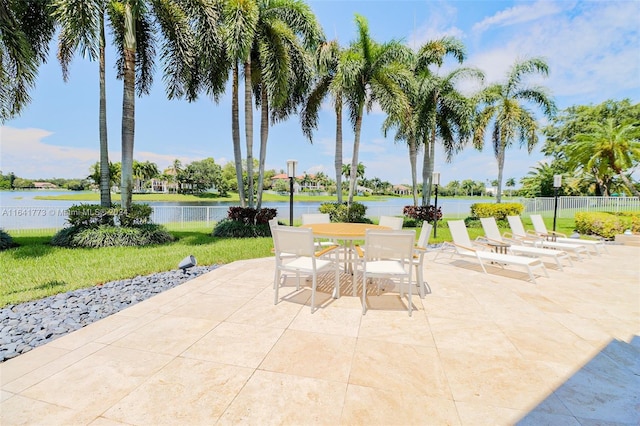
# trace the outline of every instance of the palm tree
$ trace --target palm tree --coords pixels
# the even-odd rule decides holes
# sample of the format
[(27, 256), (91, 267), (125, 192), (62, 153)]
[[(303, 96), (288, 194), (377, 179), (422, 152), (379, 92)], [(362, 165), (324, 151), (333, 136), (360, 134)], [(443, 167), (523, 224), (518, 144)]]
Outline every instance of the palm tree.
[(600, 187), (604, 189), (603, 193), (608, 194), (609, 190), (602, 177), (601, 170), (607, 171), (612, 170), (620, 179), (628, 190), (635, 196), (640, 197), (640, 193), (635, 187), (629, 178), (626, 172), (640, 162), (640, 127), (637, 123), (629, 122), (617, 125), (614, 118), (609, 118), (602, 122), (592, 123), (588, 133), (580, 133), (574, 137), (574, 143), (567, 147), (569, 167), (580, 167), (587, 171), (592, 172)]
[(135, 94), (148, 94), (152, 83), (156, 40), (154, 36), (158, 29), (163, 38), (161, 57), (165, 59), (164, 68), (164, 78), (168, 85), (167, 90), (170, 97), (175, 92), (178, 82), (188, 80), (185, 75), (195, 68), (194, 60), (195, 38), (190, 26), (190, 18), (179, 2), (172, 0), (159, 1), (137, 0), (112, 0), (107, 5), (110, 21), (114, 33), (115, 45), (119, 52), (118, 63), (119, 77), (123, 79), (123, 102), (122, 125), (121, 197), (123, 209), (128, 209), (131, 204), (133, 181), (133, 158), (135, 123)]
[(54, 33), (54, 20), (51, 14), (49, 1), (5, 1), (0, 1), (0, 123), (19, 115), (30, 100), (29, 91), (35, 84), (39, 65), (46, 61), (49, 43)]
[(529, 154), (538, 141), (537, 131), (538, 127), (534, 114), (521, 102), (533, 103), (543, 109), (544, 116), (551, 117), (555, 112), (556, 106), (543, 87), (537, 86), (530, 87), (524, 84), (523, 79), (527, 74), (538, 73), (548, 76), (548, 66), (542, 58), (532, 58), (514, 64), (508, 73), (505, 82), (493, 84), (482, 90), (478, 96), (480, 110), (476, 116), (473, 139), (476, 148), (483, 149), (486, 128), (493, 123), (492, 136), (492, 144), (498, 164), (498, 182), (496, 202), (500, 203), (506, 149), (512, 145), (514, 139), (518, 139), (521, 146), (526, 145)]
[(61, 27), (59, 35), (58, 56), (62, 69), (64, 82), (68, 81), (69, 73), (68, 68), (74, 52), (79, 50), (82, 56), (88, 56), (90, 60), (98, 59), (99, 67), (99, 111), (100, 167), (100, 178), (99, 182), (101, 206), (106, 207), (111, 206), (107, 129), (106, 106), (105, 57), (105, 19), (106, 5), (105, 0), (95, 0), (79, 2), (68, 0), (57, 0), (53, 2), (54, 11), (53, 15)]
[(341, 53), (341, 49), (337, 40), (333, 40), (321, 44), (318, 48), (316, 54), (316, 68), (318, 75), (314, 85), (309, 94), (300, 114), (303, 132), (312, 143), (312, 130), (318, 127), (318, 113), (325, 98), (330, 92), (333, 100), (336, 122), (335, 150), (334, 163), (336, 179), (336, 186), (337, 202), (342, 203), (343, 138), (342, 129), (343, 91), (339, 81), (335, 78)]
[(378, 102), (384, 111), (388, 113), (398, 114), (409, 109), (409, 102), (402, 88), (410, 79), (410, 73), (406, 66), (411, 56), (409, 49), (396, 41), (378, 44), (371, 38), (367, 22), (363, 16), (356, 14), (355, 18), (357, 29), (358, 37), (343, 54), (340, 59), (336, 76), (340, 86), (344, 87), (345, 99), (349, 109), (354, 132), (353, 154), (351, 163), (348, 202), (350, 206), (356, 191), (358, 157), (363, 116), (366, 106), (367, 112), (371, 109), (374, 102)]
[[(247, 206), (247, 196), (245, 196), (242, 166), (242, 158), (240, 142), (239, 103), (239, 76), (240, 64), (244, 64), (245, 77), (245, 117), (248, 109), (252, 118), (250, 96), (250, 78), (251, 66), (249, 61), (259, 15), (259, 9), (256, 1), (232, 0), (224, 1), (223, 20), (223, 27), (224, 41), (227, 55), (232, 65), (232, 136), (234, 150), (234, 158), (240, 203), (243, 208)], [(252, 153), (248, 152), (246, 157), (250, 176), (252, 176), (253, 159)], [(245, 126), (247, 140), (249, 140), (248, 136), (252, 136), (252, 128)], [(252, 199), (253, 195), (250, 188), (249, 195)], [(247, 89), (249, 102), (247, 106)]]
[[(309, 50), (314, 49), (324, 37), (322, 30), (314, 14), (308, 5), (298, 0), (264, 0), (259, 3), (259, 14), (251, 56), (253, 70), (253, 87), (256, 94), (256, 103), (261, 109), (260, 145), (256, 208), (261, 208), (269, 127), (269, 114), (273, 123), (287, 118), (302, 103), (310, 85), (312, 70)], [(248, 183), (251, 188), (253, 179)]]
[(478, 69), (464, 67), (456, 69), (445, 75), (440, 75), (436, 72), (432, 72), (430, 67), (436, 65), (438, 69), (442, 66), (445, 56), (451, 55), (461, 64), (465, 58), (465, 49), (461, 41), (450, 36), (426, 43), (419, 51), (415, 73), (418, 80), (418, 96), (419, 102), (416, 113), (417, 131), (424, 150), (422, 173), (423, 182), (422, 195), (422, 206), (429, 205), (430, 200), (435, 159), (435, 146), (438, 138), (442, 142), (448, 163), (454, 154), (460, 150), (471, 135), (472, 107), (470, 101), (455, 88), (458, 83), (466, 79), (476, 79), (483, 80), (484, 76)]
[[(516, 183), (515, 178), (508, 178), (505, 183), (506, 187), (511, 188), (513, 188), (514, 187)], [(512, 196), (512, 189), (510, 189), (510, 196)]]

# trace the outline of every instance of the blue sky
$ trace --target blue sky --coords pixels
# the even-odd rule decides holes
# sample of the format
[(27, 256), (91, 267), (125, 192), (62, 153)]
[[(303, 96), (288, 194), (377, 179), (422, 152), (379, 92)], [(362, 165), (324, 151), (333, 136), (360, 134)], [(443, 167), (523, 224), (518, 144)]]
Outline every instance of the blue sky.
[[(447, 35), (459, 37), (467, 48), (466, 66), (474, 66), (484, 71), (488, 82), (502, 80), (510, 66), (518, 59), (540, 56), (546, 59), (550, 67), (550, 78), (535, 81), (548, 87), (560, 109), (577, 104), (596, 104), (608, 99), (630, 98), (634, 102), (640, 102), (640, 1), (344, 1), (316, 0), (307, 2), (316, 14), (328, 38), (337, 38), (343, 46), (355, 38), (354, 13), (367, 17), (373, 38), (381, 42), (397, 38), (415, 49), (427, 41)], [(26, 178), (85, 177), (98, 158), (98, 64), (76, 56), (70, 70), (70, 81), (64, 84), (56, 57), (56, 45), (52, 43), (49, 61), (41, 69), (31, 103), (20, 117), (9, 121), (0, 129), (0, 170)], [(227, 95), (217, 104), (205, 97), (193, 103), (166, 100), (161, 71), (163, 66), (159, 61), (152, 93), (136, 100), (135, 159), (154, 161), (163, 170), (177, 157), (184, 163), (212, 156), (219, 165), (233, 160), (230, 119), (232, 102)], [(286, 159), (298, 159), (298, 172), (323, 172), (333, 177), (335, 124), (331, 104), (326, 102), (312, 146), (302, 134), (297, 116), (271, 127), (266, 168), (286, 169)], [(385, 116), (375, 107), (364, 119), (359, 159), (366, 167), (365, 175), (396, 183), (410, 183), (410, 173), (407, 148), (382, 135), (381, 126)], [(442, 185), (452, 180), (472, 179), (485, 182), (497, 178), (497, 166), (489, 143), (481, 153), (470, 146), (447, 163), (441, 150), (436, 153), (436, 170), (442, 173)], [(107, 61), (107, 93), (110, 161), (120, 162), (122, 82), (115, 79), (114, 54), (110, 50)], [(520, 179), (543, 157), (539, 152), (540, 144), (531, 155), (516, 145), (507, 152), (504, 177)], [(344, 161), (349, 163), (352, 153), (353, 135), (345, 116)], [(254, 152), (257, 156), (259, 145), (259, 117), (255, 114)], [(443, 69), (454, 65), (450, 59)]]

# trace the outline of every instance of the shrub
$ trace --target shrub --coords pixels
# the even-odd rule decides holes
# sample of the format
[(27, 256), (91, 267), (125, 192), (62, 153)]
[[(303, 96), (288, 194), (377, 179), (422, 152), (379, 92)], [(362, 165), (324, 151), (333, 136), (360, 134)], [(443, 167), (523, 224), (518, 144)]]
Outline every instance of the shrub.
[(0, 251), (3, 250), (16, 246), (12, 238), (8, 233), (1, 229), (0, 230)]
[(129, 210), (120, 209), (118, 204), (116, 207), (116, 213), (121, 226), (126, 227), (149, 224), (151, 221), (152, 208), (147, 204), (132, 204)]
[(109, 225), (104, 225), (89, 227), (72, 227), (66, 228), (58, 232), (52, 239), (52, 245), (68, 247), (99, 248), (102, 247), (125, 246), (142, 246), (156, 244), (162, 244), (174, 241), (174, 237), (169, 233), (162, 226), (154, 224), (141, 225), (126, 227), (120, 227)]
[(497, 220), (505, 220), (507, 216), (519, 216), (525, 208), (521, 203), (476, 203), (471, 205), (471, 217), (476, 218), (493, 217)]
[(322, 203), (319, 208), (320, 213), (329, 214), (331, 222), (367, 223), (371, 223), (371, 220), (365, 217), (367, 207), (361, 203), (353, 202), (350, 207), (345, 203)]
[(67, 220), (71, 227), (83, 227), (83, 228), (102, 225), (113, 225), (116, 208), (105, 208), (98, 204), (81, 204), (69, 207)]
[(612, 238), (617, 234), (623, 233), (631, 224), (631, 218), (628, 219), (622, 216), (612, 214), (603, 212), (577, 212), (575, 215), (575, 222), (576, 230), (582, 234), (591, 234), (598, 235), (604, 238)]
[(254, 208), (248, 208), (237, 206), (233, 206), (228, 209), (227, 218), (230, 220), (240, 222), (247, 224), (268, 224), (268, 221), (277, 216), (277, 209), (269, 208), (263, 208), (259, 210)]
[(403, 214), (408, 217), (415, 220), (421, 222), (425, 220), (432, 223), (436, 220), (442, 220), (442, 212), (440, 207), (436, 210), (435, 206), (431, 205), (427, 206), (409, 206), (405, 206), (403, 210)]
[(111, 207), (107, 208), (97, 204), (82, 204), (71, 206), (68, 211), (69, 212), (67, 220), (72, 227), (82, 227), (80, 228), (94, 227), (102, 225), (114, 225), (116, 217), (120, 225), (125, 227), (148, 224), (151, 220), (152, 208), (147, 204), (132, 204), (128, 210), (121, 209), (119, 204), (115, 204)]
[(228, 219), (224, 219), (217, 223), (212, 232), (212, 236), (216, 237), (239, 238), (270, 237), (271, 235), (270, 229), (267, 223), (251, 224), (245, 223), (241, 221)]

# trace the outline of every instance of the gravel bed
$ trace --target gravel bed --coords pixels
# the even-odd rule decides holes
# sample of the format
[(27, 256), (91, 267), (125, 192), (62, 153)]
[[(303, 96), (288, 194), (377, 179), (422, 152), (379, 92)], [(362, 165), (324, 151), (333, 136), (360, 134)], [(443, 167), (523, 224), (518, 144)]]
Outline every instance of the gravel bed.
[(106, 283), (102, 285), (72, 291), (45, 298), (16, 305), (8, 305), (0, 310), (0, 362), (13, 358), (32, 349), (83, 327), (185, 282), (200, 275), (216, 269), (218, 265), (190, 267), (184, 274), (180, 269)]

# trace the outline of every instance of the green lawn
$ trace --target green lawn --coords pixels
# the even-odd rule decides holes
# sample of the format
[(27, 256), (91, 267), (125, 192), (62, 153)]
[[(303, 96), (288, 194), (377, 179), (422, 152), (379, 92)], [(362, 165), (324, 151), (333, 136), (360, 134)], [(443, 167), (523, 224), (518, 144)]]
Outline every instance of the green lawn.
[[(23, 302), (111, 281), (175, 269), (181, 260), (188, 255), (194, 255), (200, 265), (223, 264), (238, 260), (271, 256), (272, 238), (231, 239), (210, 237), (211, 227), (180, 229), (169, 227), (171, 233), (179, 239), (168, 245), (141, 247), (118, 247), (95, 249), (72, 249), (49, 246), (52, 233), (33, 233), (27, 236), (13, 237), (19, 247), (0, 252), (0, 307)], [(446, 223), (441, 222), (435, 239), (432, 234), (429, 242), (433, 244), (452, 240)], [(573, 231), (574, 219), (558, 219), (557, 230), (569, 234)], [(483, 234), (482, 228), (468, 228), (471, 240)], [(529, 218), (523, 218), (526, 229), (532, 229)], [(547, 227), (551, 229), (551, 220), (547, 219)]]

